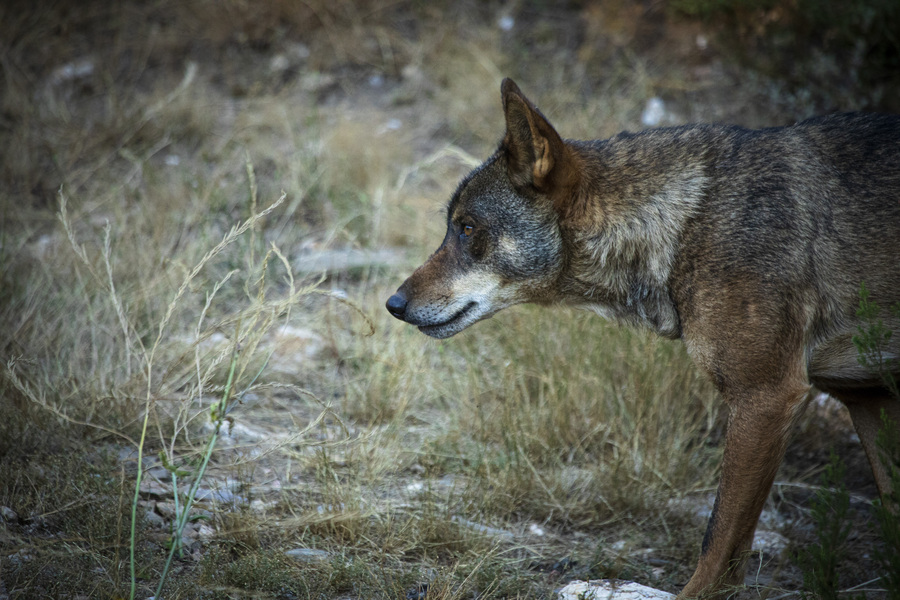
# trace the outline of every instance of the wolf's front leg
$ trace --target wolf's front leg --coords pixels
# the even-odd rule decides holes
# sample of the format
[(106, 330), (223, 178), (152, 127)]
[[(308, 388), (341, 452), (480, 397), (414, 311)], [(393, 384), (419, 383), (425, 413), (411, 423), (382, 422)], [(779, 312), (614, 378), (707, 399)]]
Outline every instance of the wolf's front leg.
[(716, 499), (703, 542), (700, 560), (692, 577), (677, 598), (713, 598), (726, 596), (732, 587), (743, 584), (746, 565), (757, 522), (786, 449), (793, 423), (805, 404), (809, 386), (800, 384), (786, 385), (749, 392), (726, 393), (731, 412), (729, 417), (722, 471)]

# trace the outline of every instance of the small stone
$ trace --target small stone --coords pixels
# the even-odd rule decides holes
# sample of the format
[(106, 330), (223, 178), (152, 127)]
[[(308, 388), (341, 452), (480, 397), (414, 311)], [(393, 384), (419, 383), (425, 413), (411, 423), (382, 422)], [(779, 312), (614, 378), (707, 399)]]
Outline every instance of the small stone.
[(215, 529), (211, 526), (205, 523), (201, 523), (197, 529), (197, 536), (199, 539), (207, 541), (212, 539), (215, 535)]
[(659, 126), (663, 122), (667, 115), (667, 111), (663, 100), (657, 97), (652, 97), (647, 102), (644, 110), (641, 116), (641, 121), (644, 126), (651, 127)]
[(145, 520), (149, 526), (158, 529), (162, 529), (166, 526), (167, 522), (163, 517), (151, 509), (146, 512), (145, 516)]
[(786, 551), (791, 542), (783, 535), (777, 532), (769, 530), (756, 530), (751, 548), (755, 551), (759, 552), (764, 555), (770, 555), (780, 556)]
[(330, 559), (330, 555), (327, 551), (305, 548), (295, 548), (285, 552), (285, 555), (299, 561), (309, 563), (315, 563), (328, 561)]
[(287, 70), (290, 66), (290, 62), (287, 56), (283, 54), (277, 54), (271, 59), (269, 67), (271, 71), (276, 72), (281, 72)]
[(309, 57), (311, 53), (309, 47), (304, 44), (300, 43), (293, 43), (288, 46), (288, 52), (292, 55), (299, 60), (305, 60)]
[(251, 511), (260, 513), (264, 513), (276, 507), (278, 503), (277, 501), (265, 501), (257, 498), (251, 501), (249, 507)]
[(175, 514), (175, 506), (173, 502), (156, 502), (156, 512), (163, 517), (169, 519), (174, 519), (176, 515)]
[(94, 62), (88, 58), (83, 58), (78, 60), (68, 63), (57, 68), (51, 73), (50, 82), (54, 85), (91, 76), (94, 72), (95, 68)]
[(194, 540), (198, 538), (198, 532), (197, 528), (194, 524), (190, 523), (186, 523), (182, 531), (182, 538), (189, 540)]
[(146, 472), (144, 477), (149, 479), (143, 479), (142, 484), (148, 481), (154, 481), (163, 482), (171, 480), (171, 476), (168, 470), (163, 467), (155, 467), (150, 469)]
[(227, 504), (238, 504), (245, 503), (246, 499), (239, 495), (234, 494), (231, 490), (225, 489), (213, 489), (201, 487), (196, 490), (195, 501), (200, 502), (210, 502), (212, 501)]
[(18, 521), (18, 516), (16, 512), (10, 508), (6, 506), (0, 506), (0, 515), (4, 521), (9, 522), (13, 522)]
[(171, 489), (152, 478), (143, 478), (140, 485), (140, 493), (146, 497), (156, 499), (162, 499), (171, 497), (172, 493)]
[(484, 525), (458, 516), (452, 516), (451, 521), (476, 532), (482, 535), (507, 539), (512, 539), (515, 537), (512, 532)]

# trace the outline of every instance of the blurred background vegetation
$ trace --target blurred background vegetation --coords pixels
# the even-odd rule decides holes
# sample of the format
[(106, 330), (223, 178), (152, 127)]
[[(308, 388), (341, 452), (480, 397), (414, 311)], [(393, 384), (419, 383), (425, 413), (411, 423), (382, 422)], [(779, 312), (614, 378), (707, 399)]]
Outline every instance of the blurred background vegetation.
[[(512, 76), (568, 138), (594, 138), (653, 125), (719, 120), (753, 127), (786, 124), (827, 111), (900, 109), (900, 9), (895, 1), (660, 0), (550, 3), (533, 1), (484, 2), (228, 0), (8, 1), (0, 5), (0, 453), (0, 598), (129, 596), (129, 552), (136, 550), (138, 595), (151, 596), (162, 573), (176, 504), (170, 474), (191, 481), (216, 418), (224, 426), (167, 587), (167, 597), (382, 598), (539, 598), (571, 578), (627, 577), (675, 592), (689, 578), (705, 524), (696, 514), (712, 494), (725, 411), (681, 347), (577, 312), (517, 307), (446, 342), (435, 342), (389, 318), (381, 303), (443, 237), (442, 207), (460, 177), (491, 152), (502, 134), (499, 82)], [(862, 500), (874, 495), (866, 463), (841, 410), (822, 400), (802, 426), (772, 499), (773, 528), (796, 546), (813, 538), (804, 504), (831, 448), (848, 457), (848, 488)], [(797, 590), (803, 577), (787, 555), (761, 554), (752, 570), (751, 592)], [(851, 505), (853, 557), (842, 573), (848, 587), (867, 579), (871, 513), (865, 501)], [(134, 543), (128, 535), (142, 433), (141, 485)], [(236, 377), (226, 416), (212, 410), (227, 384), (230, 364)], [(283, 195), (285, 199), (265, 217), (253, 218)]]

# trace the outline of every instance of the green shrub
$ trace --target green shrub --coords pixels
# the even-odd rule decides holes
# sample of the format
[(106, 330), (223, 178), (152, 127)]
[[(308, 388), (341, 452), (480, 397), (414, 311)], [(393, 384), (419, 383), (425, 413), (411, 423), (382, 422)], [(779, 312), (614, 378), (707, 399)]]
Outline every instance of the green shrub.
[(822, 486), (813, 497), (811, 504), (811, 514), (816, 530), (816, 541), (798, 552), (798, 562), (803, 570), (805, 596), (822, 600), (836, 600), (838, 596), (838, 567), (845, 557), (847, 540), (850, 532), (851, 523), (848, 517), (850, 496), (845, 484), (845, 467), (838, 456), (832, 451), (830, 461), (823, 474)]
[[(881, 459), (890, 477), (893, 494), (875, 501), (875, 515), (884, 545), (875, 550), (875, 556), (882, 568), (882, 585), (887, 589), (889, 598), (894, 599), (900, 598), (900, 430), (897, 423), (892, 421), (883, 410), (881, 416), (883, 426), (876, 439), (876, 444), (881, 454)], [(874, 302), (870, 301), (868, 289), (862, 284), (860, 288), (860, 307), (856, 313), (862, 322), (853, 341), (857, 348), (859, 363), (878, 375), (895, 399), (900, 402), (900, 391), (895, 375), (900, 367), (900, 360), (893, 358), (887, 348), (893, 333), (880, 318), (881, 308)], [(900, 302), (891, 307), (890, 312), (900, 318)]]
[(882, 412), (883, 427), (877, 438), (876, 444), (881, 451), (885, 465), (889, 471), (893, 493), (888, 497), (877, 500), (875, 504), (875, 515), (884, 545), (875, 550), (875, 556), (882, 569), (882, 585), (888, 592), (888, 597), (893, 600), (900, 599), (900, 431), (897, 424), (891, 420)]

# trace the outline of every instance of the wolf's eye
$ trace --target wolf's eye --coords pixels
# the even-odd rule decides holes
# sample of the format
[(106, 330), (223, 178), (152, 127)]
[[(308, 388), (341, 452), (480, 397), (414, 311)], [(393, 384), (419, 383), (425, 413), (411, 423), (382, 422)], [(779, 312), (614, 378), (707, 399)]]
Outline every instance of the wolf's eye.
[(461, 236), (464, 237), (470, 237), (475, 229), (470, 225), (465, 225), (462, 230)]

